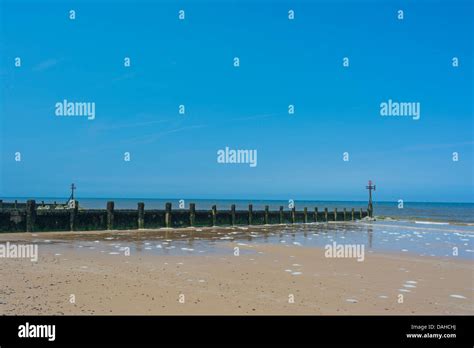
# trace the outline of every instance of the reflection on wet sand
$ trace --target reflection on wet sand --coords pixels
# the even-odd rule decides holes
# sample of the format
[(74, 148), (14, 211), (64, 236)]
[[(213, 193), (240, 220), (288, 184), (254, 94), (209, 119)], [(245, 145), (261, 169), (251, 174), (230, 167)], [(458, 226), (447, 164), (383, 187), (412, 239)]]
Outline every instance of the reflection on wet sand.
[[(472, 258), (473, 248), (474, 227), (470, 227), (427, 225), (422, 226), (396, 223), (357, 223), (339, 222), (337, 223), (319, 223), (307, 224), (221, 227), (120, 231), (49, 233), (17, 234), (8, 234), (9, 238), (31, 236), (32, 241), (44, 246), (54, 246), (85, 250), (98, 250), (102, 252), (115, 253), (128, 247), (132, 252), (170, 255), (227, 252), (229, 243), (236, 243), (244, 241), (250, 244), (279, 244), (321, 248), (334, 242), (341, 244), (363, 244), (368, 252), (406, 252), (423, 256)], [(453, 255), (453, 248), (457, 248), (457, 255)]]

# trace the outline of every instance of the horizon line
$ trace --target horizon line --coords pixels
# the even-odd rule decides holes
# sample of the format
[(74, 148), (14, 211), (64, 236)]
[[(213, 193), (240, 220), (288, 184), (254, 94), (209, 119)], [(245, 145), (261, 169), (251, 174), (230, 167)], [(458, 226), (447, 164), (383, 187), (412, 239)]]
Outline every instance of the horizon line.
[[(111, 200), (161, 200), (183, 200), (188, 201), (192, 200), (221, 201), (273, 201), (275, 202), (280, 201), (289, 201), (289, 199), (266, 199), (244, 198), (194, 198), (170, 198), (172, 197), (162, 198), (128, 197), (83, 197), (77, 198), (76, 196), (76, 200), (84, 199)], [(322, 199), (291, 199), (295, 202), (301, 201), (308, 202), (368, 202), (368, 200), (344, 200)], [(405, 201), (404, 199), (403, 203), (421, 203), (454, 204), (474, 204), (474, 201)], [(67, 200), (69, 197), (64, 196), (60, 197), (56, 196), (35, 196), (37, 197), (47, 199)], [(31, 199), (31, 197), (19, 196), (15, 197), (9, 196), (0, 197), (1, 200), (8, 199)], [(373, 200), (373, 203), (398, 203), (398, 200)]]

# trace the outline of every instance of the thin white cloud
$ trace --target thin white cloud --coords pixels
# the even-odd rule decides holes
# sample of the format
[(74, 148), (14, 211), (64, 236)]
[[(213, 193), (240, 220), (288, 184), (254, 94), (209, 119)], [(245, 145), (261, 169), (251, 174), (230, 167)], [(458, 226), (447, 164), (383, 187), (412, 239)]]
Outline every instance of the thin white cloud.
[(41, 72), (53, 67), (57, 65), (60, 61), (59, 59), (51, 58), (41, 62), (32, 68), (33, 71), (37, 72)]
[(443, 149), (456, 147), (460, 147), (468, 145), (474, 145), (474, 141), (467, 141), (465, 142), (452, 143), (436, 144), (422, 144), (405, 147), (402, 149), (405, 151), (415, 151), (428, 150)]
[(161, 132), (157, 134), (153, 134), (139, 137), (133, 139), (129, 139), (130, 142), (134, 144), (143, 144), (152, 143), (158, 140), (164, 136), (169, 134), (176, 133), (188, 130), (202, 128), (208, 127), (205, 125), (193, 125), (191, 126), (187, 126), (173, 129)]
[(231, 121), (245, 121), (257, 119), (272, 117), (277, 115), (279, 115), (275, 113), (271, 114), (266, 113), (262, 114), (257, 114), (255, 115), (238, 118), (235, 118), (229, 120)]
[(151, 125), (163, 123), (168, 122), (170, 122), (170, 120), (154, 120), (156, 121), (140, 122), (132, 123), (116, 124), (112, 124), (100, 125), (95, 127), (95, 130), (100, 131), (106, 131), (120, 129), (125, 129), (143, 127), (147, 127)]

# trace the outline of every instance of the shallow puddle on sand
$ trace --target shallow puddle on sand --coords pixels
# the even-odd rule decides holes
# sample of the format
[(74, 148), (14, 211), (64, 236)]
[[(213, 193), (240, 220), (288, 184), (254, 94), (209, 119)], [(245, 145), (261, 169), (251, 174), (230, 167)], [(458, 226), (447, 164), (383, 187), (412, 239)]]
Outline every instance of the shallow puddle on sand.
[[(238, 227), (169, 229), (125, 231), (111, 231), (96, 233), (71, 232), (54, 235), (49, 234), (47, 239), (41, 237), (41, 233), (32, 234), (34, 243), (38, 243), (43, 250), (51, 248), (57, 253), (61, 253), (61, 249), (83, 250), (101, 252), (112, 255), (123, 252), (164, 255), (233, 254), (235, 246), (239, 248), (239, 254), (254, 254), (252, 247), (259, 244), (276, 244), (294, 248), (305, 247), (315, 247), (322, 248), (334, 242), (338, 244), (363, 244), (366, 252), (385, 251), (423, 256), (451, 257), (472, 259), (472, 251), (474, 247), (474, 227), (463, 227), (447, 225), (417, 225), (398, 222), (394, 223), (381, 222), (377, 223), (322, 223), (283, 225)], [(451, 256), (456, 246), (458, 254)]]

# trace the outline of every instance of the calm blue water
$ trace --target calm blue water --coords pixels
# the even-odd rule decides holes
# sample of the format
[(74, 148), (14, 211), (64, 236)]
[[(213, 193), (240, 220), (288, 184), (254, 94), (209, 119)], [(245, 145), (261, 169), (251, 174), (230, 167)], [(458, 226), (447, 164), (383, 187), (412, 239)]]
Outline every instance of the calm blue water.
[[(404, 202), (403, 210), (398, 208), (398, 202), (374, 202), (374, 214), (377, 216), (385, 216), (399, 219), (416, 220), (416, 219), (446, 222), (474, 223), (474, 203), (432, 203)], [(289, 202), (281, 200), (224, 200), (184, 199), (185, 203), (185, 209), (189, 208), (189, 203), (195, 203), (198, 210), (203, 209), (210, 209), (212, 205), (216, 204), (218, 210), (230, 209), (231, 204), (236, 204), (236, 209), (247, 209), (249, 204), (253, 204), (253, 209), (256, 210), (264, 209), (265, 205), (269, 205), (271, 210), (278, 210), (281, 205), (287, 211)], [(95, 208), (100, 208), (105, 209), (107, 200), (114, 200), (116, 209), (136, 209), (138, 201), (145, 202), (145, 209), (164, 209), (166, 202), (171, 202), (174, 210), (179, 208), (179, 199), (114, 199), (78, 198), (81, 207), (90, 209)], [(296, 200), (295, 205), (298, 210), (308, 207), (311, 212), (316, 206), (320, 211), (325, 208), (332, 209), (337, 208), (341, 210), (344, 208), (367, 209), (367, 201), (300, 201)], [(66, 202), (66, 198), (41, 198), (34, 198), (39, 202), (43, 200), (46, 202)], [(4, 198), (4, 201), (11, 201), (17, 199), (24, 202), (26, 198)]]

